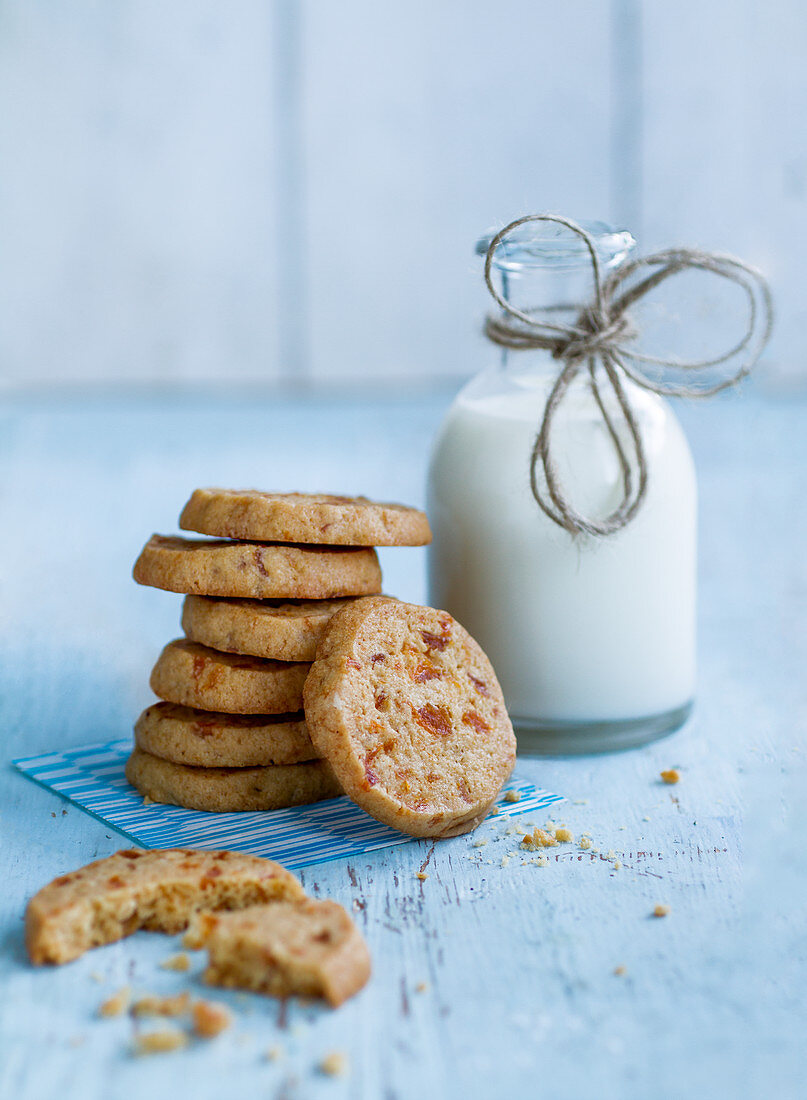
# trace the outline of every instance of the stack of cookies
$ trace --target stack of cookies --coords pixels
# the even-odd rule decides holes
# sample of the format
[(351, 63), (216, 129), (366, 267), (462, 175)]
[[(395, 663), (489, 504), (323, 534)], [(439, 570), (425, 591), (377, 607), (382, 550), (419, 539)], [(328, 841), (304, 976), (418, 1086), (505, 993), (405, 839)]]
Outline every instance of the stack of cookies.
[(126, 777), (145, 796), (154, 801), (209, 811), (258, 811), (307, 803), (340, 795), (342, 788), (329, 764), (314, 747), (303, 714), (303, 685), (330, 617), (359, 598), (381, 593), (381, 572), (374, 546), (423, 545), (431, 540), (425, 514), (405, 506), (337, 496), (203, 489), (194, 492), (180, 515), (180, 528), (216, 538), (194, 539), (153, 535), (137, 560), (133, 574), (137, 582), (186, 595), (181, 619), (185, 637), (167, 644), (155, 666), (149, 683), (162, 701), (146, 709), (135, 726), (135, 748), (127, 764)]

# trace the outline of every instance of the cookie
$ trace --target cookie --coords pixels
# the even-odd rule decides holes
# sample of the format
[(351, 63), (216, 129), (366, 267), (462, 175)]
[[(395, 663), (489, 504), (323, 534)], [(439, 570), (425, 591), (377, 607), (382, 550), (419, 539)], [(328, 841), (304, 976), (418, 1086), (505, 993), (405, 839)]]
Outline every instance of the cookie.
[(380, 593), (382, 572), (374, 549), (299, 546), (184, 538), (153, 535), (139, 555), (133, 571), (134, 579), (139, 583), (175, 592), (200, 595), (265, 599), (329, 599), (335, 597)]
[(375, 502), (363, 497), (349, 497), (320, 494), (262, 492), (257, 490), (214, 489), (196, 489), (183, 509), (179, 522), (180, 529), (234, 539), (347, 546), (420, 546), (432, 541), (427, 516), (420, 510), (399, 504)]
[(162, 702), (151, 706), (142, 713), (135, 725), (135, 744), (144, 751), (175, 763), (211, 767), (246, 767), (305, 762), (319, 757), (309, 737), (303, 714), (255, 715), (244, 716), (200, 710), (171, 703)]
[(181, 806), (188, 809), (222, 813), (264, 811), (311, 803), (338, 796), (343, 793), (329, 764), (324, 759), (288, 765), (234, 768), (193, 766), (178, 764), (159, 758), (136, 747), (128, 759), (125, 770), (126, 778), (143, 796), (160, 803)]
[(76, 958), (92, 947), (116, 941), (141, 928), (173, 934), (185, 929), (192, 914), (200, 909), (237, 908), (256, 905), (283, 898), (294, 899), (305, 896), (298, 880), (281, 866), (264, 858), (232, 852), (177, 849), (144, 851), (134, 849), (122, 851), (55, 879), (30, 900), (25, 913), (26, 944), (32, 963), (64, 963)]
[(253, 908), (245, 912), (197, 914), (185, 937), (185, 945), (192, 948), (206, 947), (209, 963), (203, 978), (210, 984), (247, 989), (280, 997), (294, 995), (323, 998), (334, 1008), (356, 993), (366, 984), (371, 972), (370, 955), (363, 938), (345, 909), (333, 901), (306, 898), (297, 902), (279, 902)]
[(305, 716), (314, 746), (331, 763), (347, 794), (373, 817), (414, 836), (448, 837), (472, 829), (483, 819), (515, 763), (516, 743), (500, 687), (491, 665), (481, 648), (447, 612), (378, 598), (359, 600), (337, 613), (327, 627), (304, 688)]
[(184, 639), (178, 639), (169, 643), (162, 651), (151, 674), (150, 685), (155, 694), (166, 701), (204, 710), (247, 715), (287, 714), (302, 710), (302, 689), (310, 665), (306, 662), (290, 663), (220, 652)]
[(313, 661), (316, 651), (316, 646), (328, 622), (334, 613), (351, 602), (353, 598), (289, 602), (236, 599), (219, 599), (197, 596), (186, 596), (182, 613), (182, 628), (189, 639), (219, 650), (287, 661)]

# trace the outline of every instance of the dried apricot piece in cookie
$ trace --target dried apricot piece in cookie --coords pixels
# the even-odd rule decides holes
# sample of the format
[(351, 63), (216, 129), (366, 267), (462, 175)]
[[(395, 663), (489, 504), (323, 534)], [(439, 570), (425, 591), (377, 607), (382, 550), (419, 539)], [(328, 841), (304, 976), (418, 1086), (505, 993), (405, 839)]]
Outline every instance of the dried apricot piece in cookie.
[(376, 502), (363, 497), (351, 497), (327, 494), (265, 492), (257, 490), (233, 490), (214, 488), (196, 489), (183, 509), (179, 522), (180, 528), (209, 535), (245, 540), (353, 546), (409, 546), (424, 545), (432, 541), (427, 516), (419, 509), (395, 503)]
[(238, 654), (224, 653), (185, 639), (177, 639), (165, 645), (151, 673), (150, 685), (155, 694), (165, 701), (188, 707), (215, 712), (245, 715), (254, 714), (293, 713), (301, 709), (303, 685), (309, 669), (309, 663), (276, 661)]
[(294, 995), (323, 998), (335, 1007), (360, 990), (369, 978), (371, 966), (369, 952), (361, 934), (343, 907), (332, 901), (307, 898), (299, 901), (278, 902), (233, 913), (199, 913), (194, 919), (185, 938), (186, 946), (208, 948), (209, 964), (204, 976), (208, 983), (228, 987), (244, 988), (280, 997)]
[(176, 933), (186, 927), (191, 915), (199, 909), (238, 908), (275, 900), (303, 897), (303, 891), (297, 879), (281, 865), (260, 857), (226, 851), (199, 851), (190, 849), (123, 850), (53, 880), (30, 899), (25, 913), (26, 945), (33, 964), (68, 962), (94, 947), (116, 941), (139, 929)]
[(443, 837), (469, 831), (484, 817), (515, 763), (516, 743), (501, 690), (489, 660), (468, 633), (446, 612), (378, 598), (358, 600), (331, 618), (304, 687), (305, 717), (314, 746), (330, 763), (348, 795), (372, 816), (413, 836)]

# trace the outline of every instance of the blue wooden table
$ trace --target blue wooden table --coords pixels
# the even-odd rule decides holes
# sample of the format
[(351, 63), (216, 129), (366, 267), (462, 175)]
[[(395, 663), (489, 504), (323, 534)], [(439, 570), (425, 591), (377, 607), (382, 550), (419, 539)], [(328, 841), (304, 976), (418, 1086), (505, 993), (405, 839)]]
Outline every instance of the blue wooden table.
[[(157, 651), (178, 629), (180, 597), (137, 587), (130, 579), (132, 560), (151, 531), (171, 532), (190, 488), (206, 484), (318, 489), (421, 502), (429, 442), (450, 396), (379, 401), (144, 397), (5, 400), (0, 417), (0, 497), (3, 515), (0, 814), (0, 1096), (17, 1100), (122, 1100), (156, 1095), (403, 1098), (520, 1096), (553, 1098), (792, 1097), (805, 1096), (807, 806), (805, 777), (807, 541), (803, 486), (807, 462), (807, 406), (747, 392), (681, 412), (699, 465), (701, 492), (700, 692), (694, 717), (682, 732), (651, 747), (616, 756), (519, 761), (518, 774), (569, 798), (554, 814), (578, 836), (588, 830), (598, 853), (565, 844), (541, 867), (520, 855), (512, 820), (490, 820), (475, 834), (436, 844), (420, 842), (303, 871), (305, 888), (352, 908), (371, 946), (375, 974), (364, 992), (337, 1012), (238, 993), (220, 995), (235, 1009), (236, 1025), (217, 1040), (174, 1054), (133, 1059), (129, 1019), (97, 1020), (96, 1005), (123, 985), (154, 992), (201, 988), (196, 958), (190, 976), (159, 969), (177, 941), (143, 933), (56, 969), (32, 969), (23, 951), (22, 916), (27, 897), (52, 877), (125, 845), (113, 830), (16, 774), (6, 762), (14, 757), (123, 736), (150, 697), (146, 680)], [(382, 551), (386, 590), (415, 601), (425, 600), (423, 550)], [(350, 1071), (334, 1079), (316, 1068), (331, 1049), (346, 1053)], [(662, 785), (658, 772), (674, 765), (682, 776), (676, 787)], [(667, 918), (649, 916), (657, 903), (670, 905)]]

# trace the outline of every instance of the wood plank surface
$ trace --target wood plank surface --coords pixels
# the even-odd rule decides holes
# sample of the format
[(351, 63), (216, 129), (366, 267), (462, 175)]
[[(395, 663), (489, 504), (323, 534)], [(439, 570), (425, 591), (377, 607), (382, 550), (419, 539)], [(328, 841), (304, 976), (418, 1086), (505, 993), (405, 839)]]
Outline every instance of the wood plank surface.
[(310, 0), (303, 5), (302, 135), (305, 178), (304, 232), (308, 355), (310, 377), (326, 383), (337, 378), (372, 382), (381, 377), (420, 381), (466, 376), (484, 367), (488, 351), (476, 339), (488, 301), (474, 244), (485, 231), (532, 210), (560, 210), (578, 218), (609, 218), (612, 78), (608, 5), (508, 0), (504, 8), (452, 0), (436, 5), (421, 1), (392, 7), (356, 0), (330, 7)]
[(777, 308), (777, 323), (766, 358), (773, 368), (767, 383), (784, 391), (804, 387), (807, 352), (802, 258), (807, 250), (807, 155), (804, 138), (804, 118), (807, 101), (807, 11), (802, 4), (786, 2), (763, 9), (752, 0), (706, 5), (691, 0), (676, 5), (646, 4), (642, 12), (642, 224), (636, 227), (643, 247), (654, 248), (683, 244), (730, 252), (763, 269), (771, 281)]
[(265, 381), (278, 375), (278, 99), (275, 84), (273, 7), (255, 0), (236, 0), (225, 9), (210, 0), (103, 4), (84, 1), (69, 5), (13, 0), (0, 11), (0, 238), (0, 358), (3, 384), (170, 383), (193, 380)]
[(308, 0), (94, 4), (7, 0), (0, 19), (0, 386), (281, 381), (298, 386), (413, 384), (471, 375), (489, 352), (475, 339), (487, 301), (473, 247), (477, 235), (524, 212), (547, 210), (626, 224), (645, 248), (682, 244), (729, 250), (758, 265), (772, 277), (780, 316), (770, 353), (770, 385), (791, 391), (805, 387), (807, 351), (802, 269), (807, 243), (807, 159), (803, 137), (807, 97), (807, 10), (798, 0), (659, 3), (531, 0), (386, 4)]
[[(147, 675), (161, 643), (178, 632), (179, 596), (137, 587), (129, 577), (135, 555), (152, 530), (170, 532), (190, 488), (207, 483), (331, 489), (421, 502), (428, 444), (449, 396), (399, 402), (14, 401), (0, 411), (0, 498), (3, 518), (0, 683), (0, 982), (0, 1095), (18, 1100), (128, 1100), (171, 1092), (201, 1098), (246, 1094), (287, 1098), (477, 1098), (511, 1094), (552, 1099), (803, 1097), (807, 864), (805, 860), (805, 644), (807, 519), (797, 500), (805, 461), (805, 405), (777, 403), (750, 391), (682, 413), (701, 473), (700, 686), (696, 714), (683, 732), (654, 746), (616, 756), (519, 761), (518, 773), (569, 797), (554, 813), (578, 836), (588, 829), (599, 854), (563, 845), (542, 868), (523, 861), (507, 822), (488, 821), (473, 837), (408, 845), (303, 871), (306, 889), (351, 907), (368, 939), (376, 968), (368, 989), (338, 1011), (216, 990), (236, 1013), (235, 1027), (217, 1040), (177, 1054), (133, 1059), (129, 1020), (96, 1020), (98, 1003), (126, 983), (145, 991), (202, 990), (196, 958), (190, 976), (166, 972), (157, 964), (178, 948), (175, 940), (143, 933), (59, 969), (32, 969), (24, 955), (21, 918), (27, 897), (52, 877), (125, 845), (113, 831), (10, 770), (9, 758), (125, 734), (149, 697)], [(383, 551), (388, 591), (423, 600), (423, 550)], [(316, 1067), (332, 1048), (348, 1053), (351, 1071), (343, 1078), (325, 1078)], [(677, 787), (662, 785), (658, 772), (669, 765), (681, 769)], [(672, 907), (664, 920), (649, 916), (657, 902)], [(284, 1052), (277, 1062), (264, 1057), (276, 1045)]]

